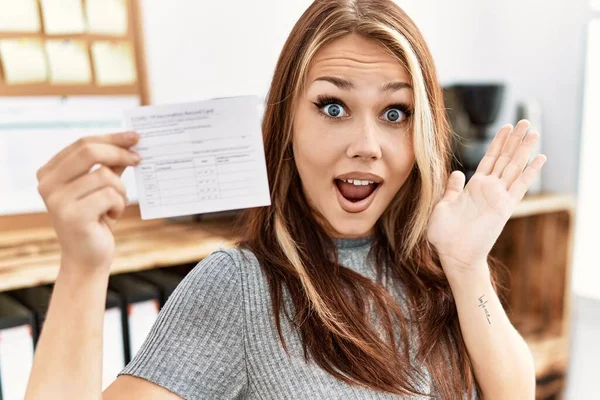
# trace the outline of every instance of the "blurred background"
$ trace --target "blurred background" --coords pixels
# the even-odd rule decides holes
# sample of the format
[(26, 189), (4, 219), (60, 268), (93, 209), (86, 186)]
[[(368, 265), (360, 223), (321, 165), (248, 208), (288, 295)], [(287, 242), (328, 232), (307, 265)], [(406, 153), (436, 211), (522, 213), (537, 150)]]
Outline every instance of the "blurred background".
[[(0, 0), (0, 340), (0, 399), (18, 399), (24, 386), (37, 334), (41, 328), (59, 259), (58, 247), (37, 188), (35, 171), (60, 149), (81, 136), (123, 129), (123, 111), (141, 104), (162, 104), (250, 94), (265, 97), (281, 47), (295, 22), (312, 1), (306, 0), (265, 0), (224, 2), (195, 0)], [(492, 253), (511, 270), (506, 278), (507, 296), (503, 300), (511, 318), (535, 354), (539, 399), (600, 399), (600, 267), (595, 250), (600, 222), (600, 156), (600, 69), (600, 0), (507, 0), (502, 2), (422, 0), (395, 0), (418, 24), (433, 54), (452, 126), (461, 139), (455, 142), (456, 168), (464, 171), (469, 178), (498, 127), (527, 117), (542, 136), (537, 152), (548, 156), (543, 172), (509, 222)], [(128, 170), (124, 177), (132, 203), (117, 235), (118, 249), (105, 326), (106, 345), (105, 387), (136, 349), (172, 286), (201, 258), (236, 236), (230, 227), (230, 215), (198, 216), (190, 220), (139, 222), (134, 175)], [(138, 321), (126, 313), (126, 306), (141, 303)], [(149, 269), (171, 276), (171, 286), (164, 287), (167, 278), (147, 276)], [(177, 243), (165, 239), (179, 234)]]

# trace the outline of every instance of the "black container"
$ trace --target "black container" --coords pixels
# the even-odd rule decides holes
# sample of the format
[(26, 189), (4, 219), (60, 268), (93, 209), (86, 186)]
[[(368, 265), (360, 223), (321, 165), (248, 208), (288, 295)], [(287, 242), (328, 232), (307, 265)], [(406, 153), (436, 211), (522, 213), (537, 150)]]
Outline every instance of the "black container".
[[(34, 314), (24, 306), (6, 294), (0, 293), (0, 331), (8, 329), (26, 326), (32, 331), (34, 323)], [(0, 400), (3, 400), (2, 378), (3, 374), (1, 369), (2, 365), (0, 362)], [(31, 350), (33, 353), (33, 336), (31, 339)], [(31, 372), (25, 370), (21, 372), (28, 375)], [(23, 397), (25, 395), (23, 387)]]
[(160, 291), (160, 308), (164, 307), (165, 303), (184, 277), (178, 274), (160, 269), (140, 271), (132, 274), (134, 276), (142, 280), (155, 286)]
[(491, 83), (462, 83), (451, 86), (450, 89), (455, 91), (458, 100), (461, 104), (463, 110), (467, 115), (472, 125), (473, 133), (474, 138), (483, 139), (489, 136), (487, 128), (495, 122), (501, 109), (503, 103), (505, 91), (505, 85), (501, 83)]
[(192, 263), (182, 264), (169, 267), (168, 268), (169, 272), (176, 274), (184, 278), (188, 273), (192, 271), (194, 267), (198, 264), (198, 262), (194, 262)]
[(120, 309), (122, 308), (122, 304), (120, 296), (114, 290), (109, 289), (107, 290), (106, 307), (107, 311), (108, 309), (117, 307)]
[(49, 286), (41, 286), (36, 287), (20, 289), (9, 292), (7, 294), (20, 303), (33, 313), (34, 316), (33, 333), (34, 346), (36, 347), (39, 340), (50, 302), (52, 290)]
[(122, 274), (120, 275), (112, 275), (109, 280), (109, 288), (117, 293), (121, 302), (121, 310), (123, 330), (123, 342), (125, 354), (125, 363), (128, 364), (131, 360), (134, 354), (132, 354), (132, 345), (131, 330), (129, 314), (129, 308), (137, 303), (149, 301), (155, 301), (157, 310), (160, 308), (160, 294), (158, 289), (154, 286), (130, 274)]

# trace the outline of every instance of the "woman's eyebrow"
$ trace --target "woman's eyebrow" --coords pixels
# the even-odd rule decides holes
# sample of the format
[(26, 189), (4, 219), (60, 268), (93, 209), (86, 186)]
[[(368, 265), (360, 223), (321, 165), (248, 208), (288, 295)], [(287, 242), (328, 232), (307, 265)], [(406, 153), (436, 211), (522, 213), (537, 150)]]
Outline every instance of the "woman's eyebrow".
[[(333, 84), (342, 90), (350, 90), (354, 89), (354, 84), (350, 81), (342, 78), (330, 76), (322, 76), (315, 79), (313, 83), (317, 81), (325, 81)], [(397, 81), (395, 82), (391, 82), (384, 85), (380, 88), (380, 91), (385, 92), (393, 92), (405, 89), (412, 90), (412, 85), (406, 82)]]
[(384, 85), (380, 88), (381, 91), (386, 92), (392, 92), (399, 91), (404, 89), (413, 90), (412, 85), (406, 82), (398, 81), (396, 82), (391, 82)]

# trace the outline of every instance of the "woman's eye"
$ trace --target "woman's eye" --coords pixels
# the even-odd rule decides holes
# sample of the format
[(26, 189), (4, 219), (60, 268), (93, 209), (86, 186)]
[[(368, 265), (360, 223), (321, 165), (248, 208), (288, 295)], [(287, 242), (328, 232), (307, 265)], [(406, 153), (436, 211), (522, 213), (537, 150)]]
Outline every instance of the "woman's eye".
[(390, 109), (383, 115), (387, 115), (387, 121), (392, 122), (396, 122), (400, 120), (401, 118), (401, 114), (403, 114), (403, 111), (400, 110), (395, 108), (391, 108), (393, 109)]
[(323, 109), (326, 115), (332, 117), (341, 117), (345, 115), (345, 113), (344, 109), (341, 105), (333, 103), (334, 104), (329, 104), (323, 107)]

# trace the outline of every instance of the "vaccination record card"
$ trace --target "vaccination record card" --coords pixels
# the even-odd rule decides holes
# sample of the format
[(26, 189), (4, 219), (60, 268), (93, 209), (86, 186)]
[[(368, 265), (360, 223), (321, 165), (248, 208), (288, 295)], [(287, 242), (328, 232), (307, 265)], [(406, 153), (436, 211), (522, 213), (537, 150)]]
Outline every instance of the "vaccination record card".
[(139, 107), (125, 112), (126, 128), (140, 134), (140, 140), (134, 149), (141, 155), (141, 162), (134, 168), (141, 215), (143, 220), (172, 217), (271, 205), (261, 130), (261, 114), (262, 104), (258, 96), (240, 96), (189, 103), (147, 106)]

